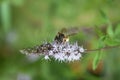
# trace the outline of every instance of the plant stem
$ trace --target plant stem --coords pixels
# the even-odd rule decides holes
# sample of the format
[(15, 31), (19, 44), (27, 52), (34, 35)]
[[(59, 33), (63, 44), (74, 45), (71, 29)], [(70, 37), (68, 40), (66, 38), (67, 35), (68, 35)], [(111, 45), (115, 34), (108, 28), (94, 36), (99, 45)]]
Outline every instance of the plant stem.
[(107, 46), (102, 48), (96, 49), (86, 50), (86, 52), (96, 51), (109, 49), (113, 48), (117, 48), (120, 47), (120, 45), (115, 45), (117, 46)]

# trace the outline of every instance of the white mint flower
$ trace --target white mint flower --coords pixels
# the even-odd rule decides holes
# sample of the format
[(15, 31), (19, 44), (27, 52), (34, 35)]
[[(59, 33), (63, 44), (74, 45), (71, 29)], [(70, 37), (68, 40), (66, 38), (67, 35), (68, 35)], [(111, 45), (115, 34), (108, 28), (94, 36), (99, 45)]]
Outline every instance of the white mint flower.
[(44, 55), (44, 59), (46, 60), (50, 59), (50, 57), (56, 58), (54, 59), (59, 61), (63, 62), (65, 61), (68, 62), (75, 61), (76, 60), (80, 60), (82, 56), (82, 55), (85, 50), (83, 47), (79, 46), (78, 46), (77, 42), (73, 44), (68, 43), (70, 42), (62, 43), (58, 43), (55, 41), (51, 42), (53, 43), (45, 43), (41, 45), (37, 46), (33, 48), (25, 49), (24, 49), (19, 52), (26, 54), (31, 54)]

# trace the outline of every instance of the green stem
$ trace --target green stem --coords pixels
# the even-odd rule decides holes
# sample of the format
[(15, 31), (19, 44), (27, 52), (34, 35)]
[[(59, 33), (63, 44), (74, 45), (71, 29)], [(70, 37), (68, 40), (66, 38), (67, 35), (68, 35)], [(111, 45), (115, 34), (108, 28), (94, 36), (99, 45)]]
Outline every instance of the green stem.
[(115, 45), (117, 46), (107, 46), (102, 48), (96, 49), (86, 50), (86, 52), (96, 51), (109, 49), (113, 48), (117, 48), (120, 47), (120, 45)]

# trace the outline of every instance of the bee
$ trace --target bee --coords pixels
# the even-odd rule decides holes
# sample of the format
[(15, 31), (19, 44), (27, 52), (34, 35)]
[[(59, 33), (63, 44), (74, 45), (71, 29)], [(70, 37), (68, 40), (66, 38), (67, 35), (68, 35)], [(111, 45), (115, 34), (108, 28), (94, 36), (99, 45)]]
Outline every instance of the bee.
[(60, 30), (62, 31), (58, 32), (59, 33), (55, 36), (54, 41), (56, 41), (58, 43), (64, 43), (69, 42), (69, 37), (76, 34), (80, 31), (77, 27), (72, 27), (74, 28), (68, 28), (70, 29), (64, 28)]
[[(77, 28), (70, 28), (68, 29), (64, 28), (59, 32), (57, 32), (59, 33), (55, 36), (54, 41), (58, 44), (64, 43), (63, 44), (67, 42), (69, 42), (69, 36), (73, 35), (79, 32), (79, 29)], [(46, 53), (54, 48), (52, 44), (47, 42), (47, 43), (42, 44), (37, 46), (31, 47), (33, 48), (28, 48), (20, 50), (21, 53), (32, 54), (32, 53), (35, 54), (45, 53), (48, 54)]]

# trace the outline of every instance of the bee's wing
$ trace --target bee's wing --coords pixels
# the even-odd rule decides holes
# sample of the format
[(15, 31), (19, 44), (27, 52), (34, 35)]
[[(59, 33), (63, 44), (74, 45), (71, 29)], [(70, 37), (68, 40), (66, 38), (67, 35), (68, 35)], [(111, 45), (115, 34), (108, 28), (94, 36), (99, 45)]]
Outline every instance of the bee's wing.
[(61, 43), (65, 41), (69, 41), (69, 36), (71, 36), (76, 34), (81, 31), (78, 29), (80, 28), (74, 27), (70, 28), (62, 28), (60, 32), (57, 32), (59, 33), (55, 36), (54, 41), (58, 42), (56, 43)]
[(61, 29), (61, 33), (63, 33), (67, 36), (71, 36), (76, 34), (80, 32), (80, 29), (77, 27), (73, 27), (71, 28), (65, 28)]

